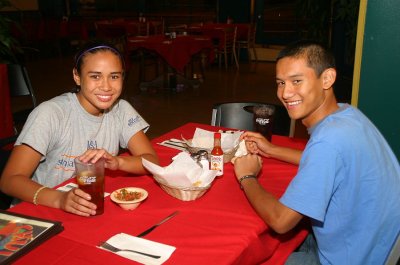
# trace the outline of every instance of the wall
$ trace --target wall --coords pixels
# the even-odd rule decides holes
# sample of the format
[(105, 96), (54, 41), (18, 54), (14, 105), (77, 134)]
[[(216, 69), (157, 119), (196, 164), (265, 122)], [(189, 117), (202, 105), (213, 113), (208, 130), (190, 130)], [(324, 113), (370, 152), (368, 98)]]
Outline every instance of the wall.
[[(19, 10), (25, 10), (23, 11), (34, 10), (38, 10), (38, 4), (37, 0), (10, 0), (10, 1), (14, 7), (15, 7)], [(1, 11), (15, 11), (15, 8), (11, 7), (13, 8), (5, 8)]]
[[(360, 5), (359, 35), (357, 41), (357, 47), (354, 79), (352, 104), (358, 106), (374, 123), (379, 129), (390, 144), (398, 159), (400, 158), (400, 106), (399, 102), (400, 96), (399, 74), (400, 64), (400, 23), (398, 22), (400, 17), (400, 1), (394, 0), (361, 0)], [(365, 27), (362, 29), (362, 21), (363, 15), (365, 18)]]

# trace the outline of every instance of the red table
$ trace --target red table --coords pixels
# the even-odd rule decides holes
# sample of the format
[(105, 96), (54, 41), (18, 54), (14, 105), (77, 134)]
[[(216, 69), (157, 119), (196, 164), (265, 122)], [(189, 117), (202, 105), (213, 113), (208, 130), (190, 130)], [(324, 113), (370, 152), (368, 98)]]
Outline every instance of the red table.
[(193, 55), (206, 50), (209, 54), (209, 60), (212, 61), (214, 57), (213, 54), (213, 45), (210, 39), (211, 38), (199, 36), (187, 36), (179, 35), (174, 39), (167, 38), (163, 35), (153, 35), (149, 36), (137, 36), (128, 38), (126, 47), (128, 52), (134, 51), (140, 48), (142, 48), (156, 52), (159, 56), (165, 60), (167, 64), (177, 71), (183, 74), (185, 66), (191, 61)]
[(5, 138), (14, 135), (12, 114), (10, 100), (10, 91), (8, 79), (7, 64), (0, 64), (0, 138)]
[[(197, 200), (188, 202), (181, 201), (166, 194), (155, 182), (151, 176), (132, 176), (119, 172), (108, 172), (106, 180), (106, 191), (111, 192), (118, 188), (129, 186), (141, 187), (149, 191), (149, 198), (134, 211), (124, 211), (107, 197), (105, 201), (105, 211), (103, 215), (88, 218), (76, 216), (59, 210), (24, 202), (14, 207), (11, 211), (64, 222), (65, 230), (17, 260), (14, 264), (135, 264), (135, 262), (95, 247), (99, 243), (120, 232), (136, 235), (178, 209), (179, 214), (150, 233), (144, 238), (174, 246), (176, 250), (165, 264), (283, 264), (287, 257), (304, 239), (308, 232), (304, 223), (286, 235), (279, 235), (270, 230), (251, 207), (233, 175), (233, 168), (231, 164), (226, 164), (224, 176), (215, 180), (210, 190)], [(297, 170), (295, 166), (272, 159), (265, 159), (262, 173), (259, 180), (266, 189), (277, 196), (281, 195)], [(196, 127), (217, 131), (216, 127), (193, 123), (189, 123), (152, 141), (163, 166), (170, 164), (171, 157), (180, 151), (155, 144), (167, 139), (184, 137), (191, 138)], [(303, 148), (306, 142), (274, 135), (271, 141), (288, 146)]]

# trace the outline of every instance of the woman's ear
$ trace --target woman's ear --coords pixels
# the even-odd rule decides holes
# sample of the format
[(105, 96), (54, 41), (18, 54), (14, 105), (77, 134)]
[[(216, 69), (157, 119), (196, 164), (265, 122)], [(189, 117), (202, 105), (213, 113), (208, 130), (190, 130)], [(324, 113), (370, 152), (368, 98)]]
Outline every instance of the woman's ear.
[(336, 70), (333, 68), (327, 68), (322, 74), (323, 83), (323, 87), (324, 89), (328, 89), (332, 87), (335, 82), (336, 78)]
[(77, 86), (80, 86), (80, 77), (78, 73), (76, 68), (73, 68), (73, 78)]

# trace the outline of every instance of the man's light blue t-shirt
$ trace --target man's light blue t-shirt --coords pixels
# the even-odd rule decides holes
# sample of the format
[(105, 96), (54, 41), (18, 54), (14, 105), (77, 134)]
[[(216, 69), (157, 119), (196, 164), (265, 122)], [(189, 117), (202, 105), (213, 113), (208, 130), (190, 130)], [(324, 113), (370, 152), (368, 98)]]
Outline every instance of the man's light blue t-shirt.
[(327, 117), (310, 129), (311, 137), (303, 153), (297, 174), (280, 200), (286, 206), (302, 214), (311, 218), (312, 223), (318, 246), (321, 264), (349, 264), (353, 265), (362, 264), (383, 264), (400, 229), (400, 169), (398, 161), (384, 138), (374, 125), (358, 110), (346, 104), (340, 104), (340, 109)]

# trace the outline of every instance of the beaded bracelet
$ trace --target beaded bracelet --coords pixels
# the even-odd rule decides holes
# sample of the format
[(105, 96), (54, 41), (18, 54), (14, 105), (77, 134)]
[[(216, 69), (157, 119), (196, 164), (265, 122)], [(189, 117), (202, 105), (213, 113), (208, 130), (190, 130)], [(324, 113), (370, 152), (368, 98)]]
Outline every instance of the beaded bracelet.
[(33, 204), (38, 205), (37, 203), (37, 199), (38, 195), (43, 189), (48, 188), (45, 186), (43, 186), (38, 189), (37, 190), (34, 195), (33, 200)]
[(242, 189), (243, 189), (242, 182), (243, 180), (251, 178), (257, 179), (258, 178), (254, 175), (246, 175), (244, 176), (239, 179), (240, 187)]

